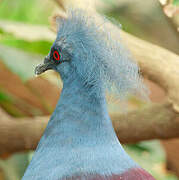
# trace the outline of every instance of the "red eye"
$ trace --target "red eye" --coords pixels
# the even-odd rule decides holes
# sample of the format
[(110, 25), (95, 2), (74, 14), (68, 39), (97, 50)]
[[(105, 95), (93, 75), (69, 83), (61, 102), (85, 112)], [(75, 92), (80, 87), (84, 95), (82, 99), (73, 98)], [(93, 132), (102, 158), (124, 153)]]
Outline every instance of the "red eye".
[(58, 51), (55, 50), (53, 53), (53, 58), (58, 61), (60, 60), (60, 56), (58, 52)]

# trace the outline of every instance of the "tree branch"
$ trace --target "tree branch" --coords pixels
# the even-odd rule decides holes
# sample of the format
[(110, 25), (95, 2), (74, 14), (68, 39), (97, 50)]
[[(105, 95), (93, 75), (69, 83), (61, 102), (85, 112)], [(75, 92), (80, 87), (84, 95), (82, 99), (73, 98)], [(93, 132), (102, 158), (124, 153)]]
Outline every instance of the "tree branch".
[(1, 117), (0, 122), (1, 126), (0, 127), (0, 155), (2, 155), (5, 153), (10, 153), (22, 151), (35, 149), (45, 128), (48, 121), (49, 117), (45, 116), (46, 117), (26, 118), (19, 119), (13, 118), (11, 117), (7, 114), (1, 109), (0, 108), (0, 113)]
[(142, 140), (159, 139), (166, 139), (170, 138), (179, 137), (179, 118), (177, 118), (178, 114), (174, 111), (171, 104), (167, 102), (166, 102), (162, 104), (150, 104), (150, 105), (140, 109), (136, 111), (133, 111), (125, 115), (126, 114), (120, 115), (111, 115), (111, 117), (113, 124), (114, 128), (119, 139), (122, 143), (134, 143)]
[[(123, 143), (132, 143), (143, 140), (152, 139), (166, 139), (170, 138), (179, 137), (179, 118), (176, 118), (177, 114), (173, 110), (171, 104), (166, 102), (160, 105), (158, 104), (153, 104), (145, 107), (142, 109), (128, 113), (129, 114), (123, 115), (111, 114), (111, 118), (113, 123), (114, 128), (120, 141)], [(0, 155), (7, 152), (11, 153), (16, 152), (35, 149), (39, 141), (48, 122), (49, 116), (39, 117), (33, 118), (13, 119), (3, 112), (1, 110), (0, 129)]]
[(121, 32), (121, 35), (134, 56), (140, 67), (144, 75), (145, 76), (152, 81), (159, 85), (166, 91), (169, 102), (173, 105), (174, 110), (179, 113), (179, 56), (172, 52), (156, 45), (147, 42), (133, 36), (124, 32)]

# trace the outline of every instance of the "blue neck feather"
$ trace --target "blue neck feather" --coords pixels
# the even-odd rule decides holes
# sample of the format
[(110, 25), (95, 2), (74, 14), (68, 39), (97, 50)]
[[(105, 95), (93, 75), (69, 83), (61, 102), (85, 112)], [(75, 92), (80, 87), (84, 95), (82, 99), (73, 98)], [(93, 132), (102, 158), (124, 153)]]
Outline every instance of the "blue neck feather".
[(60, 72), (63, 82), (63, 88), (60, 99), (54, 112), (41, 139), (37, 149), (31, 162), (22, 180), (45, 180), (43, 179), (52, 180), (50, 179), (57, 180), (61, 178), (88, 173), (105, 175), (118, 174), (122, 173), (128, 169), (137, 166), (124, 151), (117, 138), (114, 131), (107, 111), (107, 108), (104, 91), (102, 94), (102, 87), (95, 88), (96, 91), (100, 90), (100, 93), (93, 93), (93, 86), (91, 86), (91, 94), (86, 88), (78, 75), (73, 70), (68, 78), (64, 75), (71, 70), (69, 65), (65, 63), (60, 66)]

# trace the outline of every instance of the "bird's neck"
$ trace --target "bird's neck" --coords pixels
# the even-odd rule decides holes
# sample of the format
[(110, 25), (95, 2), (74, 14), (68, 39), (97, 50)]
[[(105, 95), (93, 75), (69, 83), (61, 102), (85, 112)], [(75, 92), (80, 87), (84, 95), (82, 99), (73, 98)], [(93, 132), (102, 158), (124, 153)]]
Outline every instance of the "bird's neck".
[[(106, 102), (104, 93), (98, 97), (98, 93), (89, 92), (78, 80), (74, 79), (73, 81), (66, 81), (62, 90), (60, 99), (54, 112), (41, 139), (35, 154), (25, 175), (27, 177), (31, 177), (31, 173), (33, 173), (33, 177), (51, 177), (48, 179), (57, 179), (54, 177), (62, 178), (68, 176), (72, 176), (79, 173), (87, 173), (92, 174), (96, 173), (102, 175), (120, 174), (131, 168), (136, 167), (135, 163), (127, 155), (118, 141), (112, 126), (107, 110)], [(39, 175), (39, 172), (43, 172), (44, 173)], [(42, 171), (46, 168), (46, 172)]]
[[(92, 142), (97, 143), (97, 141), (101, 142), (101, 138), (105, 139), (108, 144), (112, 138), (112, 140), (117, 139), (114, 132), (107, 110), (107, 106), (104, 92), (101, 86), (96, 87), (85, 85), (78, 79), (69, 79), (64, 81), (63, 88), (60, 99), (55, 110), (54, 114), (59, 117), (59, 122), (64, 129), (66, 129), (66, 132), (70, 132), (70, 134), (64, 132), (64, 136), (68, 136), (68, 137), (73, 135), (73, 139), (78, 138), (82, 138), (86, 142)], [(58, 118), (54, 118), (54, 121), (57, 121)], [(52, 120), (53, 122), (53, 117)]]
[[(39, 154), (45, 153), (50, 155), (47, 156), (53, 156), (58, 154), (56, 161), (63, 163), (63, 168), (59, 171), (66, 176), (67, 172), (71, 174), (83, 170), (82, 172), (88, 172), (90, 173), (97, 172), (101, 174), (109, 173), (122, 173), (127, 169), (134, 166), (133, 162), (124, 151), (117, 138), (114, 131), (107, 111), (107, 107), (104, 92), (99, 93), (95, 93), (91, 92), (84, 87), (82, 83), (76, 79), (72, 81), (64, 82), (63, 90), (62, 90), (60, 99), (48, 125), (39, 146)], [(54, 150), (50, 152), (45, 150), (47, 145), (52, 147), (49, 147)], [(101, 91), (101, 87), (99, 87), (98, 91)], [(99, 164), (98, 166), (98, 161), (100, 158)], [(53, 166), (58, 166), (58, 162), (57, 164)], [(96, 86), (94, 90), (97, 90)], [(105, 166), (107, 162), (108, 166)]]

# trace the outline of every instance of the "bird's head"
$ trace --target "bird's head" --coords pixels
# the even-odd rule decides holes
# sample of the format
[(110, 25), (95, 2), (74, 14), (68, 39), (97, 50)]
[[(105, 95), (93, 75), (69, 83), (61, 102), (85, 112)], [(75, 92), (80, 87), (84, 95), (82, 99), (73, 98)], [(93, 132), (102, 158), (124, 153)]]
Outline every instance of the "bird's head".
[(66, 62), (68, 65), (71, 62), (72, 58), (72, 48), (69, 44), (65, 42), (65, 38), (62, 37), (62, 38), (56, 40), (52, 46), (50, 51), (48, 55), (45, 58), (43, 64), (39, 64), (35, 69), (35, 74), (38, 75), (46, 71), (51, 69), (56, 71), (60, 73), (61, 73), (60, 68), (61, 70), (62, 63)]
[[(105, 88), (114, 90), (122, 97), (129, 93), (133, 93), (140, 92), (141, 94), (145, 94), (145, 87), (143, 84), (142, 79), (139, 73), (139, 68), (137, 64), (131, 59), (130, 54), (123, 46), (119, 41), (111, 37), (110, 32), (95, 23), (95, 19), (91, 17), (87, 16), (85, 12), (81, 10), (68, 10), (68, 18), (63, 19), (57, 19), (58, 30), (57, 37), (54, 43), (51, 48), (49, 55), (45, 57), (44, 63), (37, 66), (35, 72), (37, 75), (42, 73), (47, 70), (52, 69), (60, 73), (62, 79), (71, 77), (80, 79), (85, 86), (90, 85), (94, 90), (99, 87), (99, 85)], [(105, 22), (101, 25), (105, 28)]]

